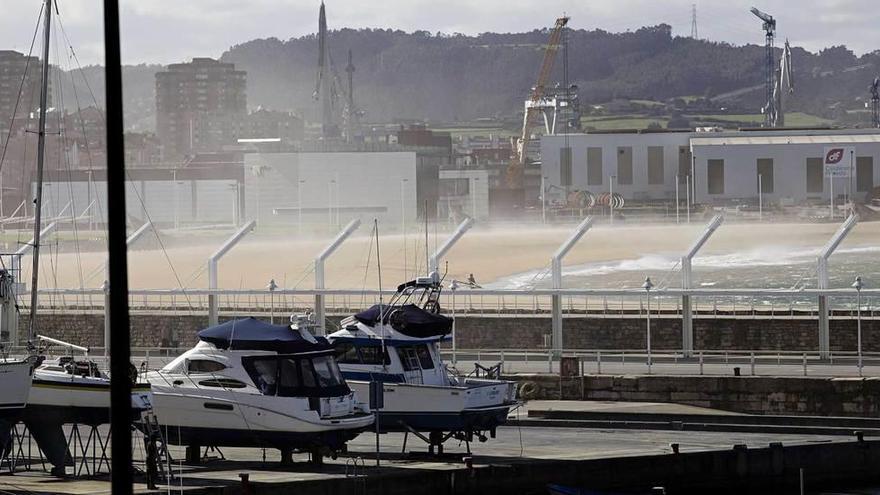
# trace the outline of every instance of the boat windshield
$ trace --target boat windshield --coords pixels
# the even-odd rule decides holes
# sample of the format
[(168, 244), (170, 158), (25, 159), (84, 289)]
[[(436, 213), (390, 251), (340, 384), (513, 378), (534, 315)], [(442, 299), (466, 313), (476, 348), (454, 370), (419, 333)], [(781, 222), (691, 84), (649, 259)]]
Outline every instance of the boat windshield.
[(247, 357), (242, 359), (244, 367), (254, 382), (255, 386), (265, 395), (288, 397), (325, 397), (347, 395), (350, 390), (341, 374), (335, 359), (330, 355), (308, 356), (280, 356)]

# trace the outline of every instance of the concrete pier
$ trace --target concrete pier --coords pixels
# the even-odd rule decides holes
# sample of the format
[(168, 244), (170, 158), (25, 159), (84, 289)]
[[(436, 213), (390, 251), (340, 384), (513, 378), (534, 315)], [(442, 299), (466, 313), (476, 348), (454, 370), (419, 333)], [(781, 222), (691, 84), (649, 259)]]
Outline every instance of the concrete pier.
[[(546, 485), (552, 483), (601, 490), (649, 489), (654, 486), (665, 486), (668, 493), (694, 493), (722, 486), (753, 493), (796, 486), (801, 468), (805, 470), (808, 490), (837, 486), (841, 483), (870, 483), (880, 470), (880, 442), (820, 435), (766, 434), (711, 432), (612, 430), (555, 428), (501, 427), (495, 440), (471, 446), (474, 455), (469, 455), (464, 445), (449, 444), (444, 458), (431, 458), (424, 455), (425, 447), (409, 437), (407, 454), (401, 454), (403, 434), (382, 435), (382, 467), (375, 468), (372, 434), (364, 434), (351, 442), (348, 456), (328, 461), (320, 469), (305, 463), (307, 457), (297, 453), (294, 466), (280, 467), (277, 453), (268, 450), (265, 463), (261, 449), (222, 449), (227, 460), (210, 460), (193, 467), (174, 463), (174, 470), (180, 475), (172, 487), (159, 486), (159, 492), (203, 494), (273, 494), (278, 493), (317, 494), (341, 493), (396, 494), (478, 493), (482, 495), (520, 493), (546, 493)], [(0, 476), (0, 490), (16, 493), (109, 494), (109, 483), (104, 479), (59, 481), (43, 473), (27, 472)], [(171, 447), (173, 458), (183, 459), (183, 448)], [(145, 485), (138, 485), (139, 493), (146, 493)]]

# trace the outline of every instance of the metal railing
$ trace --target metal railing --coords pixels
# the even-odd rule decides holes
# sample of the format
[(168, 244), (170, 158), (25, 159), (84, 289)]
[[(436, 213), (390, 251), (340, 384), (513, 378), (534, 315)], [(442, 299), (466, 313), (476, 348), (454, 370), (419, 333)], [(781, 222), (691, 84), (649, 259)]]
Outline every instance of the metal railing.
[[(315, 295), (323, 295), (328, 315), (345, 315), (355, 313), (379, 301), (379, 290), (335, 289), (256, 289), (129, 289), (131, 311), (187, 313), (207, 313), (209, 306), (209, 296), (217, 296), (221, 314), (242, 315), (275, 313), (279, 316), (313, 310)], [(836, 317), (855, 317), (857, 293), (853, 289), (798, 290), (751, 289), (654, 289), (649, 295), (652, 317), (680, 318), (682, 308), (681, 297), (690, 294), (695, 317), (815, 318), (818, 312), (818, 296), (827, 296), (832, 315)], [(490, 316), (502, 315), (549, 316), (552, 309), (552, 296), (559, 295), (562, 299), (561, 311), (569, 317), (583, 316), (598, 317), (637, 317), (646, 313), (648, 302), (645, 291), (636, 289), (461, 289), (443, 291), (440, 301), (443, 311), (448, 314)], [(103, 311), (106, 293), (102, 288), (88, 289), (40, 289), (38, 298), (41, 312)], [(861, 312), (864, 319), (880, 317), (880, 289), (862, 289), (861, 294)], [(382, 291), (387, 300), (393, 291)], [(26, 293), (19, 296), (21, 300), (27, 300)]]

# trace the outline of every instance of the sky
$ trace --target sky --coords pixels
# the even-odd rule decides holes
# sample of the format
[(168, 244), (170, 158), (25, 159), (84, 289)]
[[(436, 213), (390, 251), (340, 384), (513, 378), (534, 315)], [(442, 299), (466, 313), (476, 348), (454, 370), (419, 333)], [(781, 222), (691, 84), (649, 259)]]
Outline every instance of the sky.
[[(326, 0), (328, 28), (387, 28), (449, 33), (518, 32), (551, 26), (556, 17), (564, 13), (572, 17), (569, 26), (576, 29), (598, 29), (619, 32), (662, 23), (671, 25), (675, 34), (687, 36), (691, 33), (692, 5), (696, 3), (698, 34), (700, 38), (737, 44), (764, 43), (760, 21), (748, 12), (753, 5), (777, 18), (779, 39), (789, 38), (793, 45), (816, 51), (829, 46), (844, 44), (859, 54), (880, 49), (880, 9), (875, 8), (877, 0), (651, 0), (384, 0), (370, 2), (362, 0)], [(252, 39), (274, 37), (284, 40), (316, 32), (319, 0), (120, 0), (122, 15), (122, 40), (123, 62), (127, 64), (180, 62), (196, 57), (218, 57), (229, 47)], [(101, 0), (58, 0), (61, 24), (82, 65), (99, 64), (103, 62), (102, 7)], [(4, 13), (0, 17), (0, 48), (28, 52), (42, 0), (2, 0)]]

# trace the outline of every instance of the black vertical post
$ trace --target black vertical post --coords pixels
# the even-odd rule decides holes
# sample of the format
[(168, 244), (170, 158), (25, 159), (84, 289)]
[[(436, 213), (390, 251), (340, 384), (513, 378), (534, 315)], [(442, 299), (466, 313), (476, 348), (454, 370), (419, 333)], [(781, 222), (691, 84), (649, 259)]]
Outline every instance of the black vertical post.
[(112, 443), (111, 488), (114, 495), (131, 494), (133, 490), (132, 467), (131, 417), (131, 384), (129, 376), (130, 348), (127, 266), (125, 178), (121, 62), (118, 0), (104, 0), (104, 21), (106, 92), (108, 228), (110, 326), (111, 418)]

